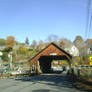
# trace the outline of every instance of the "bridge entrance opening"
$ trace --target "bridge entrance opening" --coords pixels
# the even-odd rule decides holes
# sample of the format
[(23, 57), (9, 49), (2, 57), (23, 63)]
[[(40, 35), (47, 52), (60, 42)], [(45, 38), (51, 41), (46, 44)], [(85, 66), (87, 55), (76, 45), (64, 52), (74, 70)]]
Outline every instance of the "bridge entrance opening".
[(70, 66), (71, 64), (71, 62), (72, 56), (68, 53), (55, 44), (53, 43), (51, 43), (43, 49), (32, 58), (30, 60), (30, 68), (31, 72), (46, 73), (51, 72), (51, 65), (54, 59), (55, 60), (57, 61), (58, 60), (66, 60), (69, 64)]
[[(41, 71), (44, 73), (50, 73), (57, 72), (61, 72), (60, 69), (61, 68), (65, 66), (66, 65), (61, 65), (63, 64), (62, 61), (66, 61), (66, 62), (69, 66), (68, 61), (67, 63), (68, 60), (66, 56), (41, 56), (39, 59), (39, 63)], [(55, 69), (56, 67), (56, 71)], [(61, 64), (60, 65), (60, 63), (61, 63)], [(52, 71), (52, 69), (53, 69), (53, 70)]]

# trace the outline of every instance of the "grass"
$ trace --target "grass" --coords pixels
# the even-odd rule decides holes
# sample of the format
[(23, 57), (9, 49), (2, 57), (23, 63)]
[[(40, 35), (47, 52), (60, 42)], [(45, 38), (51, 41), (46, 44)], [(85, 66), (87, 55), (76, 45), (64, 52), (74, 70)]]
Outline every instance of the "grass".
[[(78, 77), (78, 76), (74, 74), (73, 76), (72, 74), (72, 77), (74, 80), (77, 87), (82, 88), (85, 90), (92, 92), (92, 68), (85, 68), (87, 69), (82, 68), (81, 70), (80, 68), (80, 77)], [(76, 72), (75, 70), (74, 72)]]
[(92, 91), (92, 85), (90, 85), (83, 83), (79, 81), (76, 81), (76, 85), (80, 87), (80, 88), (84, 88), (85, 90)]
[(77, 69), (74, 69), (74, 74), (71, 75), (72, 81), (73, 79), (75, 86), (76, 84), (76, 87), (83, 89), (89, 92), (92, 92), (92, 68), (83, 68), (81, 69), (80, 70), (80, 76), (76, 75), (79, 73), (77, 73)]

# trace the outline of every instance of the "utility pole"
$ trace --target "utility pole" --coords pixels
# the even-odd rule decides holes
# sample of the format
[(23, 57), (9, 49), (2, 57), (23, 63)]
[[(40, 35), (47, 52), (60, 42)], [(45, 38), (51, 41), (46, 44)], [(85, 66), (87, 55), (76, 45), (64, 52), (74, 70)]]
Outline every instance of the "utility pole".
[(8, 56), (10, 60), (10, 65), (11, 71), (13, 69), (12, 60), (12, 52), (13, 51), (9, 52)]
[(1, 57), (3, 54), (4, 53), (0, 52), (0, 67), (2, 65), (2, 61)]
[(87, 39), (88, 35), (89, 24), (90, 12), (91, 4), (91, 0), (88, 0), (87, 7), (87, 15), (86, 24), (85, 35), (85, 39)]
[[(85, 35), (85, 40), (87, 40), (89, 35), (89, 33), (91, 26), (90, 11), (91, 7), (91, 0), (88, 0), (87, 5), (87, 15), (86, 22)], [(86, 53), (85, 57), (87, 58), (87, 43), (85, 49)]]

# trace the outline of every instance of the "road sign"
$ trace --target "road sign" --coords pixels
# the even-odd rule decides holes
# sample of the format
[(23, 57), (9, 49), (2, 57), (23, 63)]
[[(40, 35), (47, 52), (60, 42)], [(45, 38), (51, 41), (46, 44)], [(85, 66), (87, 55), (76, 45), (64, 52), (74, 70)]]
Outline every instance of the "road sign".
[(92, 56), (91, 57), (90, 55), (89, 60), (92, 61)]
[(89, 63), (92, 67), (92, 61), (91, 61)]

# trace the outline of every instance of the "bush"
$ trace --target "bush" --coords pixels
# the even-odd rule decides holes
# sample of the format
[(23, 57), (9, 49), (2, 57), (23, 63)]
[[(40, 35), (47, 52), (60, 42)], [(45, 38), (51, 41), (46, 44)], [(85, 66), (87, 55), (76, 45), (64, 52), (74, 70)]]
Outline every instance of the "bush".
[(9, 61), (8, 54), (8, 52), (3, 52), (3, 55), (1, 57), (3, 61)]

